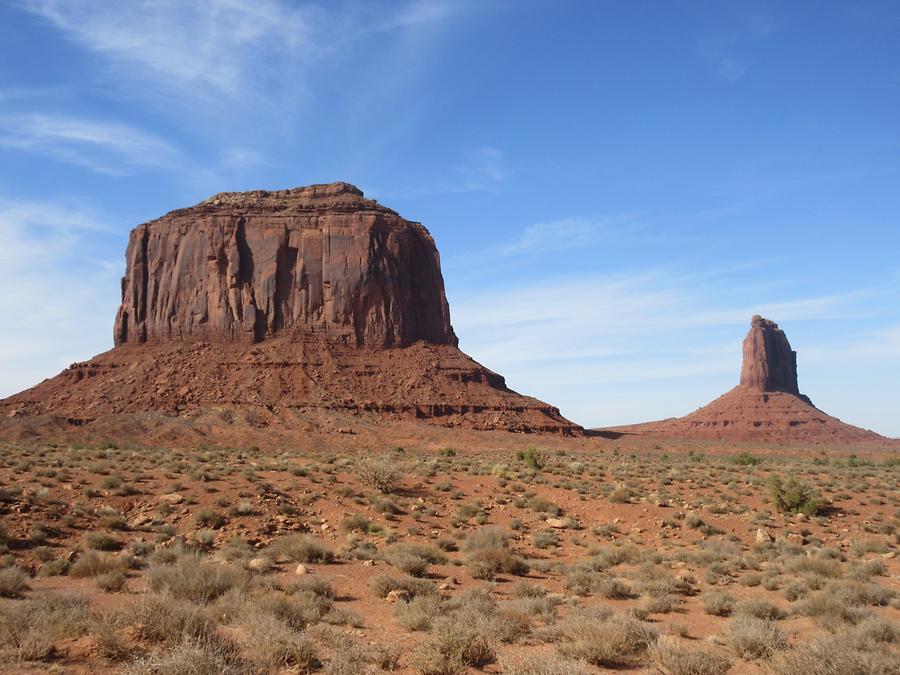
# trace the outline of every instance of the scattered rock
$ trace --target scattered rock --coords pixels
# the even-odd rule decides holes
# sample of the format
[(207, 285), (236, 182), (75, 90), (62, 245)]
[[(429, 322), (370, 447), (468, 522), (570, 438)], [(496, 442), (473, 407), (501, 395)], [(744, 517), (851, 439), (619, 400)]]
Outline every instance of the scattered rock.
[(272, 566), (271, 561), (265, 557), (256, 557), (247, 562), (247, 569), (258, 572), (263, 572), (269, 570)]
[(411, 596), (409, 592), (403, 589), (396, 589), (391, 591), (387, 594), (386, 599), (390, 603), (395, 603), (399, 601), (406, 602), (410, 602)]
[(767, 530), (761, 528), (757, 529), (755, 537), (756, 543), (761, 544), (773, 542), (773, 538)]

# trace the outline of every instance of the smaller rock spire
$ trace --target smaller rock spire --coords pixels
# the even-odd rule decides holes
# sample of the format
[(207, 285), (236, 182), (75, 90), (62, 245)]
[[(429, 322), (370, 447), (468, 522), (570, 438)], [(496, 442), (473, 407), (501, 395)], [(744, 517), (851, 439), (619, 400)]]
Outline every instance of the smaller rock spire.
[(766, 392), (780, 391), (800, 396), (798, 385), (796, 352), (792, 350), (786, 335), (774, 321), (755, 315), (751, 321), (751, 328), (743, 342), (743, 359), (740, 384)]

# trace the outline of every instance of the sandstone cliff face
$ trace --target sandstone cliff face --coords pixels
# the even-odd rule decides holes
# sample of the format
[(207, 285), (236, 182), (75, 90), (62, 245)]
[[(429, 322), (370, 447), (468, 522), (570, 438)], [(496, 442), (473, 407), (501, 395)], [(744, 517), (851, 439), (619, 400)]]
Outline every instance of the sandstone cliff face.
[(420, 340), (436, 344), (455, 345), (436, 247), (427, 229), (364, 197), (361, 191), (345, 182), (287, 190), (220, 194), (194, 207), (175, 211), (134, 229), (128, 245), (126, 274), (122, 284), (122, 303), (115, 323), (114, 336), (116, 345), (158, 340), (259, 341), (281, 334), (316, 334), (333, 343), (376, 347), (405, 346)]
[(766, 392), (780, 391), (799, 395), (797, 375), (797, 354), (792, 349), (786, 335), (775, 322), (756, 315), (751, 319), (751, 327), (743, 342), (743, 359), (740, 384)]

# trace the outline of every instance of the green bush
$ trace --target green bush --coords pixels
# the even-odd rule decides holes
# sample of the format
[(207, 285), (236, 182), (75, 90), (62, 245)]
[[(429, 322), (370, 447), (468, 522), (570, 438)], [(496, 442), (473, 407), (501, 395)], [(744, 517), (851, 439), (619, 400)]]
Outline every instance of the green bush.
[(802, 513), (808, 516), (815, 515), (822, 503), (822, 498), (818, 491), (808, 484), (802, 483), (791, 477), (785, 481), (778, 476), (774, 474), (769, 476), (767, 482), (768, 492), (778, 510), (782, 512), (791, 514)]

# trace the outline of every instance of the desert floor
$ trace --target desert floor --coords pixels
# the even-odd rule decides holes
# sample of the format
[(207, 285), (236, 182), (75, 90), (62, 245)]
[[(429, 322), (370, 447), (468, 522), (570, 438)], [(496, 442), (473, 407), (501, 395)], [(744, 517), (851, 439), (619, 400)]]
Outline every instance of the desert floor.
[(475, 671), (546, 675), (614, 670), (695, 675), (722, 673), (900, 673), (900, 560), (900, 455), (896, 450), (704, 444), (641, 438), (564, 438), (494, 433), (435, 431), (411, 423), (388, 431), (319, 435), (256, 447), (131, 447), (115, 443), (29, 440), (0, 447), (0, 668), (4, 672), (113, 673), (367, 672), (452, 673)]

